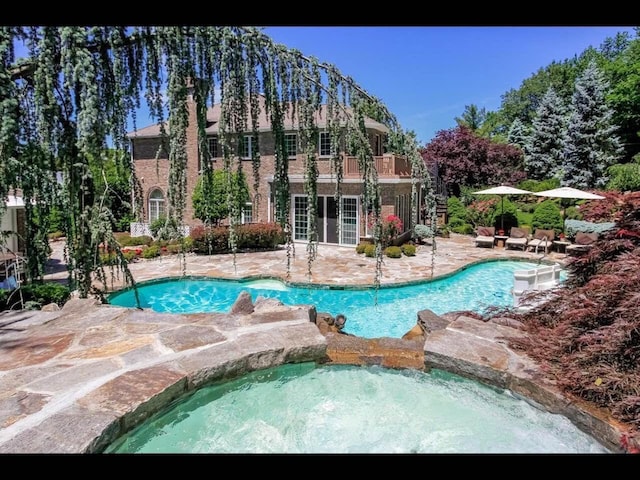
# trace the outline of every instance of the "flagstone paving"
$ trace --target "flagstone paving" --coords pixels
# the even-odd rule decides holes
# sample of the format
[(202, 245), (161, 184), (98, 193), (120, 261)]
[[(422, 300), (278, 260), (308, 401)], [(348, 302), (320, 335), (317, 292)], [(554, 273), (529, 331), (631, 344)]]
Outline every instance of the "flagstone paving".
[[(96, 300), (73, 298), (59, 311), (25, 311), (0, 313), (0, 453), (90, 453), (102, 451), (112, 441), (172, 401), (205, 384), (234, 377), (254, 370), (294, 362), (331, 362), (329, 353), (344, 350), (346, 336), (322, 331), (312, 320), (314, 316), (311, 306), (286, 307), (271, 301), (255, 302), (252, 313), (176, 315), (101, 305)], [(458, 318), (422, 339), (423, 347), (404, 349), (406, 361), (424, 363), (427, 368), (443, 368), (520, 392), (563, 413), (613, 446), (619, 437), (620, 427), (598, 413), (584, 413), (574, 401), (567, 401), (548, 383), (540, 380), (533, 362), (509, 350), (503, 337), (520, 331), (500, 325), (479, 327), (477, 320)], [(275, 277), (297, 283), (311, 282), (337, 285), (375, 284), (376, 260), (356, 253), (354, 248), (320, 245), (310, 268), (305, 245), (296, 245), (295, 255), (290, 254), (288, 271), (286, 250), (207, 256), (194, 255), (162, 257), (133, 263), (130, 268), (137, 282), (182, 274), (224, 278)], [(471, 236), (452, 235), (449, 239), (436, 239), (436, 251), (429, 245), (420, 245), (415, 257), (385, 258), (381, 267), (381, 283), (411, 282), (448, 274), (474, 262), (494, 258), (564, 261), (566, 255), (554, 253), (546, 255), (496, 248), (475, 247)], [(63, 242), (55, 242), (47, 279), (63, 281), (66, 277), (62, 257)], [(350, 344), (353, 362), (372, 363), (366, 346)], [(382, 339), (377, 346), (401, 358), (398, 347), (399, 339)], [(374, 363), (386, 366), (377, 349)], [(114, 280), (108, 287), (119, 288), (122, 280)]]

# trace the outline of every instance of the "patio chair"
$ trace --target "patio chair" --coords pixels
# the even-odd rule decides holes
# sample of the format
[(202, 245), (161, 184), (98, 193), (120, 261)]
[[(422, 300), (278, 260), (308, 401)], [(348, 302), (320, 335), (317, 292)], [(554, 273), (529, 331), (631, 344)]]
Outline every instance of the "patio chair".
[(511, 229), (509, 238), (505, 242), (505, 248), (508, 249), (512, 248), (515, 249), (521, 249), (524, 251), (526, 251), (528, 244), (528, 238), (529, 232), (526, 228), (512, 227)]
[(528, 241), (528, 247), (531, 251), (535, 251), (537, 253), (540, 248), (542, 248), (546, 254), (549, 252), (553, 244), (553, 241), (555, 237), (555, 231), (552, 229), (536, 229), (533, 235), (533, 239)]
[(566, 246), (566, 252), (568, 255), (586, 251), (592, 248), (594, 242), (598, 240), (598, 234), (596, 233), (577, 232), (573, 244)]
[(479, 226), (476, 231), (477, 235), (474, 240), (476, 246), (489, 246), (493, 249), (495, 238), (494, 239), (495, 232), (495, 227), (485, 227)]

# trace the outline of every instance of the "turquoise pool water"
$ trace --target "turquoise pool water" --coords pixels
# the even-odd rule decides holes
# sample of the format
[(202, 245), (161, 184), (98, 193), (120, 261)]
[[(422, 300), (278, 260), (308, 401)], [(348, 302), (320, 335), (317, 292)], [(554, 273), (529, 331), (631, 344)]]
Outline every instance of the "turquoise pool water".
[[(365, 338), (391, 337), (400, 338), (416, 325), (418, 311), (428, 309), (438, 314), (454, 311), (466, 310), (483, 313), (492, 306), (500, 307), (513, 305), (511, 290), (513, 286), (513, 271), (536, 268), (537, 264), (519, 261), (490, 261), (473, 265), (448, 277), (406, 286), (371, 288), (350, 288), (346, 289), (288, 286), (277, 280), (255, 280), (243, 282), (214, 279), (176, 279), (139, 285), (140, 306), (160, 312), (179, 313), (228, 312), (242, 290), (250, 292), (254, 303), (258, 296), (278, 299), (287, 305), (304, 304), (314, 304), (319, 312), (327, 312), (334, 316), (340, 313), (344, 314), (347, 320), (344, 331)], [(135, 307), (135, 298), (132, 290), (112, 294), (108, 302), (118, 306)]]
[(412, 370), (398, 371), (375, 367), (323, 366), (296, 364), (252, 373), (239, 379), (203, 388), (145, 423), (110, 446), (105, 453), (438, 453), (608, 453), (607, 449), (576, 427), (565, 417), (544, 411), (508, 392), (440, 371), (426, 373)]

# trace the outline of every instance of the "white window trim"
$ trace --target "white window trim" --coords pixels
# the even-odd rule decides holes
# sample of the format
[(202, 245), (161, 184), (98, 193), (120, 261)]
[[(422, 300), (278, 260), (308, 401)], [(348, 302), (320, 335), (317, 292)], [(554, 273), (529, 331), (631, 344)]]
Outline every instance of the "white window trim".
[[(297, 143), (298, 139), (296, 133), (287, 133), (289, 134), (285, 134), (285, 143), (287, 147), (287, 154), (289, 159), (293, 159), (297, 158), (298, 151), (298, 147)], [(295, 151), (296, 153), (292, 155), (293, 154), (290, 154), (288, 150), (289, 142), (286, 140), (291, 137), (294, 137)]]
[[(326, 158), (332, 157), (331, 156), (331, 152), (330, 137), (329, 132), (323, 131), (325, 132), (319, 132), (318, 137), (318, 151), (319, 157)], [(322, 138), (323, 136), (327, 136), (329, 141), (329, 153), (327, 154), (323, 154), (322, 151)]]

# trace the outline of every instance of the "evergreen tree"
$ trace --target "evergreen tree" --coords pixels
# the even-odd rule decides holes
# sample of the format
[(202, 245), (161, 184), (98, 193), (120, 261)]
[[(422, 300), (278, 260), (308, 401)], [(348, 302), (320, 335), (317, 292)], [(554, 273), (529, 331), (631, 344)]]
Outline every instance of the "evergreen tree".
[(530, 133), (528, 129), (524, 123), (517, 117), (512, 123), (510, 128), (508, 132), (507, 141), (509, 144), (514, 145), (520, 147), (526, 154), (526, 150)]
[(553, 87), (549, 87), (542, 98), (532, 123), (532, 131), (525, 152), (525, 168), (528, 178), (539, 180), (544, 180), (556, 176), (561, 176), (560, 170), (563, 162), (564, 146), (564, 138), (566, 130), (566, 109), (564, 104)]
[(469, 128), (471, 131), (476, 132), (478, 131), (486, 119), (487, 113), (485, 108), (478, 108), (478, 106), (474, 104), (470, 105), (466, 105), (463, 113), (461, 117), (456, 117), (455, 120), (458, 125)]
[(604, 187), (608, 181), (607, 169), (618, 161), (622, 153), (622, 148), (620, 140), (616, 133), (617, 127), (612, 121), (613, 110), (605, 102), (605, 97), (608, 86), (608, 82), (592, 60), (576, 82), (575, 89), (572, 99), (571, 110), (565, 143), (565, 151), (562, 184), (579, 188), (593, 188)]

